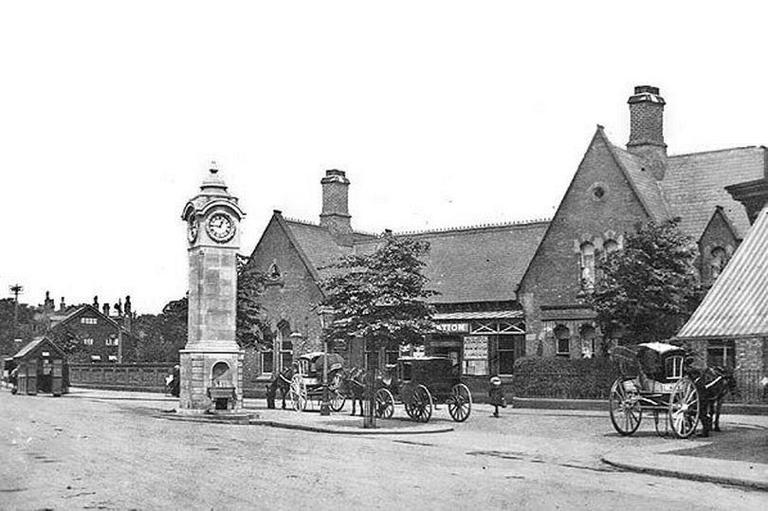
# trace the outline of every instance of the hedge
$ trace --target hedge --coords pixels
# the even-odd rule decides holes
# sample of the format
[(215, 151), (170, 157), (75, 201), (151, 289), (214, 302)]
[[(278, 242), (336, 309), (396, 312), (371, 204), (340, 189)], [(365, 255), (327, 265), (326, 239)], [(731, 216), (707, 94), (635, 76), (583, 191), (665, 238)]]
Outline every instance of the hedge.
[(575, 359), (548, 357), (524, 357), (515, 361), (513, 381), (513, 392), (516, 397), (532, 397), (574, 399), (602, 399), (607, 398), (612, 383), (619, 375), (618, 367), (607, 358)]

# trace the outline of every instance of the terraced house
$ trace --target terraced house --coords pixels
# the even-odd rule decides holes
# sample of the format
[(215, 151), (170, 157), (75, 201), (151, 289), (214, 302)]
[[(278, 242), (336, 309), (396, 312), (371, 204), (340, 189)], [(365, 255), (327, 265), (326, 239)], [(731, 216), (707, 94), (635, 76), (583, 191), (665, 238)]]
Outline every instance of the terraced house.
[[(442, 333), (427, 340), (426, 351), (453, 357), (466, 375), (512, 374), (514, 360), (525, 355), (576, 357), (591, 356), (600, 350), (604, 339), (585, 300), (594, 285), (596, 261), (602, 254), (623, 248), (624, 236), (638, 222), (680, 217), (682, 230), (698, 241), (701, 254), (698, 267), (704, 280), (716, 279), (748, 230), (749, 222), (745, 209), (728, 194), (724, 187), (766, 177), (767, 149), (753, 146), (669, 156), (663, 134), (664, 100), (656, 87), (638, 86), (629, 100), (631, 134), (625, 149), (612, 144), (599, 124), (552, 220), (536, 221), (398, 234), (431, 242), (426, 269), (431, 288), (441, 293), (433, 299)], [(288, 219), (276, 210), (247, 263), (271, 276), (263, 301), (276, 336), (271, 350), (262, 351), (251, 364), (251, 374), (267, 376), (290, 363), (294, 355), (318, 349), (323, 317), (317, 310), (323, 294), (318, 284), (327, 265), (343, 255), (373, 250), (380, 237), (353, 230), (348, 205), (349, 180), (342, 170), (329, 170), (321, 181), (323, 200), (319, 223)], [(397, 352), (373, 351), (364, 346), (345, 348), (352, 365), (379, 366), (397, 357)]]

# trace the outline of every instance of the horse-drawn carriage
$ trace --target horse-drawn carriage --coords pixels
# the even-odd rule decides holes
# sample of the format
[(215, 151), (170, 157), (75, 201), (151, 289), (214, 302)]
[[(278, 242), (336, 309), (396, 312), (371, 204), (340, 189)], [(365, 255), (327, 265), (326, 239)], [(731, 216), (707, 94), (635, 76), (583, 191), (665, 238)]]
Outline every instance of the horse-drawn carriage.
[(460, 380), (460, 365), (455, 365), (450, 358), (433, 356), (431, 357), (402, 357), (398, 359), (394, 372), (378, 380), (375, 395), (375, 411), (377, 416), (383, 418), (392, 417), (396, 400), (403, 403), (406, 412), (413, 420), (428, 423), (436, 404), (446, 404), (453, 421), (464, 422), (471, 414), (472, 398), (469, 388)]
[(689, 438), (695, 431), (702, 414), (706, 413), (701, 392), (689, 370), (688, 361), (692, 355), (684, 349), (667, 343), (653, 342), (640, 344), (635, 347), (615, 347), (611, 354), (618, 363), (622, 374), (612, 385), (609, 396), (610, 416), (613, 426), (620, 435), (631, 435), (638, 429), (645, 409), (652, 413), (657, 434), (665, 436), (670, 428), (678, 438)]
[(297, 411), (304, 411), (311, 400), (316, 401), (319, 407), (323, 397), (323, 371), (327, 369), (327, 380), (329, 396), (329, 405), (332, 411), (338, 412), (343, 409), (346, 398), (342, 388), (344, 374), (343, 369), (343, 359), (340, 355), (332, 353), (326, 354), (322, 352), (313, 352), (299, 357), (296, 364), (296, 370), (291, 377), (288, 394), (293, 409)]

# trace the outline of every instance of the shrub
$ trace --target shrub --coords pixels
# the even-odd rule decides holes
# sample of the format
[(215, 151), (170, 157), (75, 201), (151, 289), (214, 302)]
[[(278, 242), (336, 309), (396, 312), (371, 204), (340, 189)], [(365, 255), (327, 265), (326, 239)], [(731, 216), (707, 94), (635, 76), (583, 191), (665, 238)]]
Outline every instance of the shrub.
[(619, 376), (618, 367), (607, 358), (579, 359), (571, 359), (551, 357), (522, 357), (515, 362), (512, 390), (515, 396), (572, 399), (600, 399), (607, 398), (613, 381)]

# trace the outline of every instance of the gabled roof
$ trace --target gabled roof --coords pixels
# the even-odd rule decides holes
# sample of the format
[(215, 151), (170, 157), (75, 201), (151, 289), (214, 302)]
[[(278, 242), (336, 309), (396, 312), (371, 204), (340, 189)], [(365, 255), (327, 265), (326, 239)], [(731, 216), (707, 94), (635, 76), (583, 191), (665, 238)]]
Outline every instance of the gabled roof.
[(733, 224), (738, 238), (743, 238), (749, 229), (749, 221), (744, 207), (727, 193), (725, 186), (766, 177), (766, 148), (753, 146), (679, 155), (668, 156), (665, 178), (660, 183), (661, 189), (672, 216), (681, 216), (680, 228), (698, 240), (708, 223), (716, 206), (721, 206), (725, 215)]
[(37, 337), (31, 341), (19, 350), (12, 358), (21, 358), (31, 352), (42, 344), (46, 343), (50, 344), (53, 349), (59, 352), (60, 355), (64, 356), (65, 352), (57, 345), (51, 340), (44, 336), (40, 336), (42, 337)]
[(295, 240), (296, 244), (300, 247), (307, 259), (319, 276), (323, 277), (325, 273), (323, 268), (344, 256), (352, 253), (352, 247), (339, 245), (329, 230), (319, 225), (308, 222), (292, 219), (283, 219), (284, 224)]
[(87, 311), (92, 313), (101, 319), (105, 320), (113, 325), (117, 328), (121, 328), (117, 322), (105, 315), (96, 308), (89, 304), (85, 304), (78, 307), (71, 311), (63, 318), (52, 325), (52, 328), (67, 324), (68, 323), (80, 316)]
[(768, 207), (759, 213), (755, 223), (695, 312), (676, 336), (680, 339), (734, 338), (756, 335), (768, 336)]

